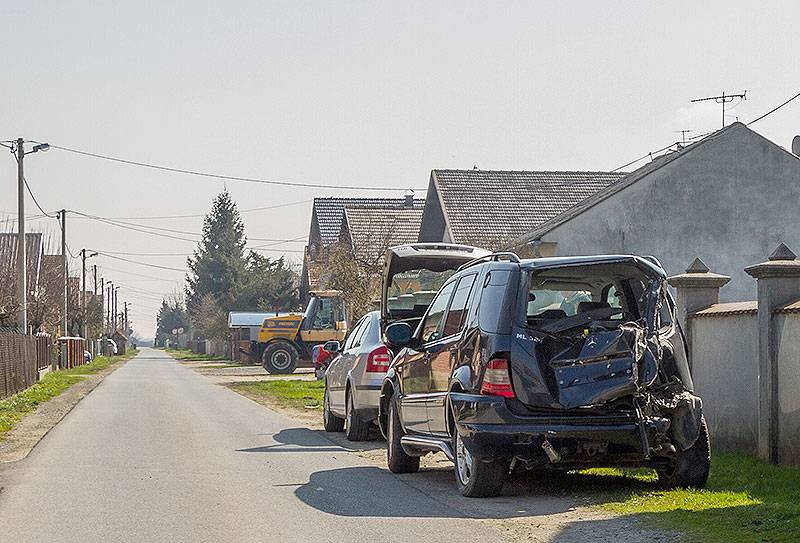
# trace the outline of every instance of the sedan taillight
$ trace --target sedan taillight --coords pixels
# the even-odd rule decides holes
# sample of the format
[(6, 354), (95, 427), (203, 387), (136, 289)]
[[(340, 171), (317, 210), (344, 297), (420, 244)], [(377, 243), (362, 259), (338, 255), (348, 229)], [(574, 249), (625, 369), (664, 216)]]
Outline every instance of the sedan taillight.
[(382, 345), (383, 346), (378, 347), (369, 353), (366, 366), (366, 372), (383, 373), (387, 372), (391, 361), (391, 357), (388, 348)]
[(508, 361), (504, 359), (491, 359), (488, 363), (485, 371), (483, 381), (480, 390), (481, 394), (508, 397), (514, 397), (514, 394), (511, 382)]

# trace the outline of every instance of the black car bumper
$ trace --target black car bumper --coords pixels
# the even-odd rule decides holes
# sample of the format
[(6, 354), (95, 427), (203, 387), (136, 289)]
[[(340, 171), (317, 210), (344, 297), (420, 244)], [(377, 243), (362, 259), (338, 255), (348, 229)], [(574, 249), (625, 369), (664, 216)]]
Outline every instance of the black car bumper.
[(634, 461), (649, 458), (650, 444), (655, 442), (656, 434), (665, 430), (666, 419), (638, 419), (634, 412), (614, 414), (561, 414), (557, 412), (542, 414), (519, 414), (511, 411), (504, 397), (456, 393), (451, 393), (450, 399), (459, 433), (472, 454), (479, 458), (518, 457), (547, 461), (542, 446), (547, 440), (559, 453), (564, 463), (580, 463), (590, 460), (585, 451), (596, 451), (598, 445), (604, 459), (614, 458)]

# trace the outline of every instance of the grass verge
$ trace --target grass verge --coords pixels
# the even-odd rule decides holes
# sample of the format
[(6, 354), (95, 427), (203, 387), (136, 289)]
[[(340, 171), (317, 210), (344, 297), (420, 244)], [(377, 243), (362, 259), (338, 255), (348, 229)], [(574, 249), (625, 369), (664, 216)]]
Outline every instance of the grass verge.
[(599, 501), (601, 507), (619, 514), (635, 516), (656, 527), (683, 532), (690, 541), (741, 543), (750, 542), (792, 542), (800, 540), (800, 468), (771, 465), (748, 456), (736, 454), (718, 454), (713, 457), (711, 474), (706, 489), (660, 491), (656, 485), (656, 474), (650, 470), (590, 469), (574, 474), (577, 486), (592, 493), (592, 501)]
[(231, 388), (247, 395), (254, 396), (264, 396), (281, 407), (303, 410), (311, 409), (321, 409), (324, 392), (324, 381), (318, 380), (312, 381), (306, 380), (287, 379), (283, 380), (264, 381), (230, 384)]
[(173, 357), (182, 361), (222, 361), (224, 358), (212, 355), (195, 353), (188, 349), (170, 349), (165, 350)]
[(136, 351), (130, 350), (124, 356), (98, 356), (89, 364), (78, 366), (74, 368), (46, 373), (40, 381), (27, 389), (0, 401), (0, 441), (24, 416), (33, 411), (41, 404), (59, 395), (73, 385), (83, 380), (88, 376), (97, 373), (122, 360), (126, 360), (135, 356)]

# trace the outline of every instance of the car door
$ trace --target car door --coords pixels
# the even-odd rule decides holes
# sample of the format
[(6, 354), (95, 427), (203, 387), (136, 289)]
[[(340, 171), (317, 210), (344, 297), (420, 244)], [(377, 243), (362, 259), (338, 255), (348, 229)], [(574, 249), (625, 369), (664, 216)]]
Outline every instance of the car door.
[(420, 346), (416, 349), (408, 349), (403, 360), (398, 366), (402, 388), (401, 409), (401, 414), (404, 426), (406, 430), (419, 433), (429, 433), (427, 403), (431, 390), (431, 347), (436, 345), (441, 336), (441, 332), (444, 316), (455, 287), (455, 282), (451, 281), (443, 286), (430, 305), (417, 330), (416, 335), (417, 341)]
[(440, 435), (447, 435), (448, 431), (446, 420), (446, 399), (452, 373), (459, 354), (459, 344), (466, 319), (466, 308), (477, 274), (473, 273), (463, 276), (458, 280), (452, 297), (442, 322), (441, 338), (429, 347), (431, 372), (430, 391), (426, 404), (430, 433)]
[(344, 413), (345, 403), (345, 395), (347, 374), (357, 352), (355, 344), (363, 330), (366, 318), (362, 318), (356, 324), (346, 339), (342, 350), (339, 354), (332, 362), (327, 373), (327, 384), (332, 411), (338, 414)]

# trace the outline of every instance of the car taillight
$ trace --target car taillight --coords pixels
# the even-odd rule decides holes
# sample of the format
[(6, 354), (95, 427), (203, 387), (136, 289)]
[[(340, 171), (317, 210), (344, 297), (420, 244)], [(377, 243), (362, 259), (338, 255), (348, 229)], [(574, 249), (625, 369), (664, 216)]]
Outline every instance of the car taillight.
[(367, 360), (366, 371), (369, 372), (384, 373), (388, 370), (391, 360), (390, 354), (388, 348), (382, 345), (383, 346), (378, 347), (369, 353)]
[(504, 359), (491, 359), (488, 363), (485, 371), (483, 381), (480, 390), (481, 394), (508, 397), (514, 397), (510, 376), (508, 361)]

